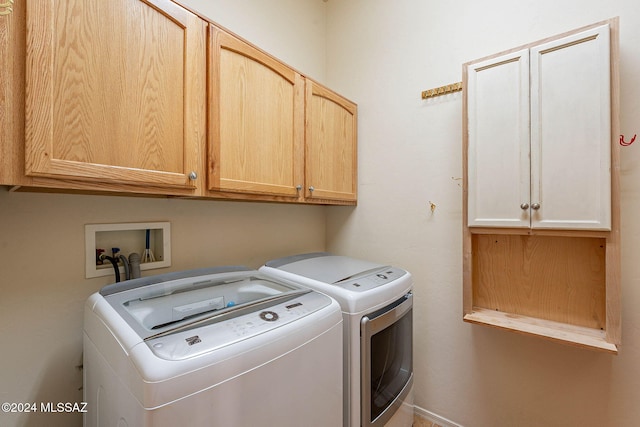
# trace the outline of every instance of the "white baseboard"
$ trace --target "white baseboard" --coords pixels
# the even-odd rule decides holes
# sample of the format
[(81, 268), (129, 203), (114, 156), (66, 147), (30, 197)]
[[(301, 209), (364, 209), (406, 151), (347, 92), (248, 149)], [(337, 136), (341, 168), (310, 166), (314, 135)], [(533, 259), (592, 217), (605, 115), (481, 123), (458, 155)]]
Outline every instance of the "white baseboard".
[(443, 427), (463, 427), (463, 426), (443, 417), (440, 416), (420, 407), (414, 405), (414, 413), (421, 417), (425, 418), (433, 423), (435, 423)]

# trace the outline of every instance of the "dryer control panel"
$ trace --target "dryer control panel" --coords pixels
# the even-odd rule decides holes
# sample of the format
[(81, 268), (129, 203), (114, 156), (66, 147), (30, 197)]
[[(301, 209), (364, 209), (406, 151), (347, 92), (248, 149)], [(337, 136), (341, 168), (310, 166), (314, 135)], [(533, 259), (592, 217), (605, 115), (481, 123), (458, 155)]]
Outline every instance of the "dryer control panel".
[(346, 290), (356, 292), (364, 292), (387, 284), (398, 279), (406, 274), (406, 271), (402, 269), (393, 267), (385, 267), (374, 272), (369, 272), (334, 283), (334, 285), (338, 286)]
[(157, 357), (168, 360), (183, 360), (203, 354), (273, 330), (330, 305), (332, 301), (328, 296), (315, 292), (309, 292), (279, 304), (273, 305), (222, 321), (150, 339), (145, 341), (148, 346)]

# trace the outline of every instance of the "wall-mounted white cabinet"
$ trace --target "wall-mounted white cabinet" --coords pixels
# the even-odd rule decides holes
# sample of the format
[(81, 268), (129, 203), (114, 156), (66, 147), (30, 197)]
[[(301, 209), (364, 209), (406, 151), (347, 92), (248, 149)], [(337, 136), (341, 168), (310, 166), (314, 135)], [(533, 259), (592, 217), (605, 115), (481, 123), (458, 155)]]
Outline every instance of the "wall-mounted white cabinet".
[(466, 63), (463, 67), (464, 140), (463, 277), (464, 321), (538, 336), (615, 353), (621, 337), (620, 290), (618, 96), (618, 19), (613, 19)]
[(473, 63), (467, 67), (468, 133), (468, 226), (598, 230), (611, 230), (611, 160), (610, 137), (611, 133), (610, 48), (609, 24), (605, 24), (563, 37)]
[(530, 227), (529, 214), (519, 207), (523, 203), (530, 204), (530, 164), (529, 160), (530, 144), (529, 117), (530, 106), (529, 99), (529, 55), (528, 48), (473, 64), (468, 67), (468, 77), (466, 91), (468, 98), (468, 195), (469, 226)]

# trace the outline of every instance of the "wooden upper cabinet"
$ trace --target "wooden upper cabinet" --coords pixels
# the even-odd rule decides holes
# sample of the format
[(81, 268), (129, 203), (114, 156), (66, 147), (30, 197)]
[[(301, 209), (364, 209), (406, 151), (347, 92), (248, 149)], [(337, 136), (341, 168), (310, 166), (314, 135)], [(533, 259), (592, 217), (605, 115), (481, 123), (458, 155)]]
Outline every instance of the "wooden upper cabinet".
[(25, 172), (30, 176), (172, 188), (195, 189), (201, 179), (201, 149), (204, 145), (206, 120), (204, 106), (206, 42), (206, 25), (204, 21), (168, 0), (27, 0)]
[(300, 197), (304, 176), (304, 78), (297, 72), (256, 48), (234, 36), (210, 24), (209, 35), (209, 66), (208, 70), (209, 88), (209, 145), (208, 186), (210, 190), (281, 196), (295, 200)]
[[(3, 184), (80, 190), (182, 195), (325, 204), (356, 204), (356, 105), (309, 79), (267, 53), (168, 0), (25, 0), (21, 13), (26, 13), (26, 46), (18, 47), (26, 56), (24, 76), (25, 124), (12, 127), (16, 146), (2, 152), (19, 153), (10, 170), (0, 175)], [(21, 89), (12, 79), (8, 84)]]
[(306, 91), (306, 184), (305, 197), (313, 199), (323, 199), (339, 201), (356, 202), (357, 196), (357, 105), (308, 79)]

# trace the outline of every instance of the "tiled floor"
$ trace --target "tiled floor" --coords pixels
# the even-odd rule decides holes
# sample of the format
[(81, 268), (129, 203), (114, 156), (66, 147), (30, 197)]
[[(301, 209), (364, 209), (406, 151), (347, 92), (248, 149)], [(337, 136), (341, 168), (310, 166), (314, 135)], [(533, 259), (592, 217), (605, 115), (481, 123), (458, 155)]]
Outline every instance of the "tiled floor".
[(413, 427), (443, 427), (438, 424), (432, 422), (416, 414), (414, 414), (414, 418)]

